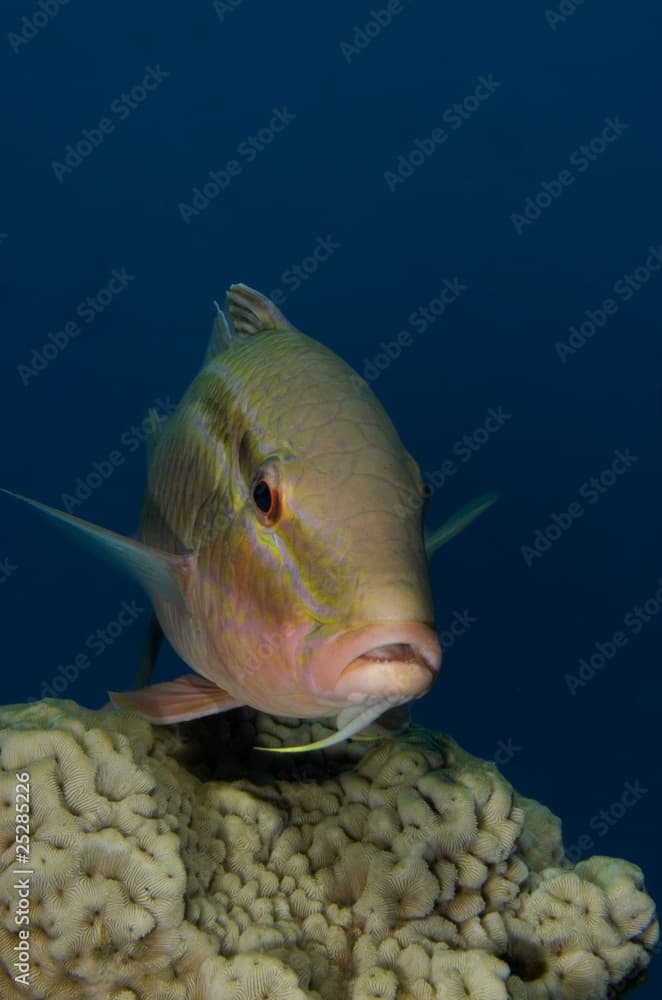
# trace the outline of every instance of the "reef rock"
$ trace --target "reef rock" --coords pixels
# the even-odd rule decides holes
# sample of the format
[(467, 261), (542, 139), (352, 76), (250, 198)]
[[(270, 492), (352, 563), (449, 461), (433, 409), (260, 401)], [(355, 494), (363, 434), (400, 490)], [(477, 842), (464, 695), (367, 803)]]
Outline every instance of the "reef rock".
[(659, 935), (654, 906), (644, 889), (641, 870), (625, 861), (598, 856), (573, 866), (563, 858), (559, 821), (543, 806), (517, 795), (493, 766), (464, 752), (448, 737), (417, 728), (373, 742), (354, 742), (307, 755), (269, 755), (252, 750), (253, 745), (290, 745), (324, 735), (323, 725), (275, 719), (244, 710), (177, 727), (153, 728), (135, 717), (111, 710), (88, 711), (71, 702), (48, 701), (0, 709), (0, 995), (6, 1000), (434, 1000), (599, 1000), (612, 997), (643, 974)]

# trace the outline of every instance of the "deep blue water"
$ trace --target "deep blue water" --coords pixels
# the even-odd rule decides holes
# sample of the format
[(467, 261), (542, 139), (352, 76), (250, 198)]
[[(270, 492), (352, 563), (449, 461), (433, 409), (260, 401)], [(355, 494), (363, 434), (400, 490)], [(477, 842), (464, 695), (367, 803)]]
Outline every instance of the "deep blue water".
[[(1, 82), (5, 99), (0, 251), (2, 294), (2, 485), (60, 507), (77, 482), (117, 452), (116, 467), (74, 512), (118, 531), (134, 531), (144, 475), (144, 455), (135, 431), (150, 404), (177, 398), (195, 373), (206, 346), (214, 300), (235, 280), (280, 293), (283, 312), (366, 374), (434, 488), (427, 518), (431, 527), (487, 488), (500, 491), (498, 505), (434, 558), (432, 576), (440, 630), (455, 629), (437, 689), (415, 708), (415, 719), (449, 732), (471, 751), (497, 760), (517, 789), (544, 802), (563, 818), (565, 838), (577, 857), (591, 852), (625, 857), (644, 867), (647, 889), (661, 901), (659, 723), (662, 596), (660, 429), (662, 407), (659, 6), (637, 0), (443, 4), (392, 0), (392, 22), (378, 27), (368, 3), (251, 0), (92, 4), (6, 2), (0, 14)], [(2, 499), (3, 700), (20, 701), (57, 686), (91, 635), (113, 623), (124, 601), (145, 605), (139, 590), (7, 497)], [(131, 686), (145, 612), (67, 685), (62, 693), (92, 707), (103, 703), (106, 689)], [(659, 996), (662, 959), (636, 996)], [(179, 670), (172, 654), (159, 665), (162, 676)], [(209, 181), (217, 173), (206, 203), (193, 195)], [(401, 336), (399, 357), (383, 355)]]

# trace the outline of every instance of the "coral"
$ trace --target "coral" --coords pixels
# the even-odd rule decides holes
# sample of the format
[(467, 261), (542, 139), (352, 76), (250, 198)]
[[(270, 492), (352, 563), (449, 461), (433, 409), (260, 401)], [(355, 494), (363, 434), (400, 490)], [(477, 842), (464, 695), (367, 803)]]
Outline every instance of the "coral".
[[(152, 728), (140, 719), (111, 710), (87, 711), (70, 702), (47, 701), (0, 709), (0, 994), (7, 1000), (324, 1000), (572, 1000), (610, 998), (644, 971), (659, 934), (653, 904), (644, 891), (641, 870), (626, 862), (598, 856), (573, 866), (563, 858), (559, 822), (541, 805), (516, 795), (497, 769), (461, 750), (450, 738), (415, 728), (372, 742), (355, 742), (295, 758), (252, 751), (252, 745), (290, 745), (325, 735), (324, 724), (271, 718), (245, 710), (177, 727)], [(26, 864), (17, 845), (17, 774), (30, 786), (30, 854)], [(27, 987), (14, 980), (29, 952)], [(28, 902), (18, 902), (20, 885), (29, 885)], [(17, 924), (15, 915), (28, 912), (30, 924)]]

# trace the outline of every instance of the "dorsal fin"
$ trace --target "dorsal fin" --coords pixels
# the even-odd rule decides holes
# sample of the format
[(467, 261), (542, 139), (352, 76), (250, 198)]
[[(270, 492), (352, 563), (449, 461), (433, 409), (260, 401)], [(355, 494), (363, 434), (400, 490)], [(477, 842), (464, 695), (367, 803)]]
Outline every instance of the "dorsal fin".
[(271, 300), (257, 291), (242, 283), (230, 285), (226, 298), (226, 308), (229, 314), (234, 332), (248, 335), (270, 330), (289, 330), (297, 332), (295, 327), (291, 324)]
[(232, 331), (225, 314), (217, 302), (215, 301), (216, 316), (214, 317), (211, 334), (204, 360), (204, 365), (208, 364), (213, 358), (222, 353), (231, 345), (232, 339)]

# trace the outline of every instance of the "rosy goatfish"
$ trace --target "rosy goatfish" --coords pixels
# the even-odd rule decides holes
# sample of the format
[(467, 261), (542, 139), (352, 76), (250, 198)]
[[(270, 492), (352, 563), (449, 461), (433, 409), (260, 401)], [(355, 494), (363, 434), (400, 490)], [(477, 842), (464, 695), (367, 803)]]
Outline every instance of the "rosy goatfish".
[[(425, 492), (419, 470), (368, 384), (331, 350), (295, 329), (270, 300), (243, 284), (230, 287), (224, 311), (218, 309), (204, 365), (172, 415), (163, 424), (154, 416), (147, 482), (137, 539), (128, 538), (24, 497), (19, 497), (73, 529), (129, 571), (149, 593), (160, 630), (194, 673), (125, 693), (109, 693), (113, 703), (154, 723), (174, 723), (245, 706), (276, 715), (299, 718), (336, 717), (337, 731), (325, 739), (286, 751), (317, 749), (354, 736), (388, 710), (426, 694), (440, 670), (441, 652), (435, 628), (422, 519)], [(466, 507), (426, 541), (430, 553), (494, 502), (491, 493)]]

